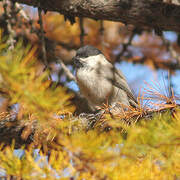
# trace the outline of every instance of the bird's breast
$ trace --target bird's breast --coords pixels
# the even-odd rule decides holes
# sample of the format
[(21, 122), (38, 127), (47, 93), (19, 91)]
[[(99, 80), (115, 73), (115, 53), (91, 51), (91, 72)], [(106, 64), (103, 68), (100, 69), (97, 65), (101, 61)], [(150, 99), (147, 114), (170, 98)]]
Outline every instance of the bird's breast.
[(79, 70), (76, 72), (77, 82), (81, 92), (87, 99), (90, 103), (97, 106), (98, 105), (102, 105), (102, 103), (104, 103), (108, 102), (108, 99), (111, 94), (113, 90), (112, 88), (112, 84), (105, 78), (100, 74), (98, 74), (93, 70), (88, 70), (90, 71), (84, 70)]

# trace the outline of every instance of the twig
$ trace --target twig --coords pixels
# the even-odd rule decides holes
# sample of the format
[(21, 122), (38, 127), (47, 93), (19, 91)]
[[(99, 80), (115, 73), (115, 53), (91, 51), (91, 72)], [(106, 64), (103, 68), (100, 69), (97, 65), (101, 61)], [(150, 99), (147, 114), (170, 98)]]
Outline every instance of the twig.
[(33, 33), (38, 33), (39, 32), (35, 26), (34, 27), (33, 21), (29, 15), (24, 11), (22, 6), (18, 3), (16, 1), (15, 6), (15, 8), (18, 13), (19, 13), (21, 17), (25, 19), (27, 22), (27, 24), (28, 22), (31, 28), (30, 32)]
[(101, 35), (103, 36), (104, 34), (104, 27), (103, 20), (101, 20), (100, 23), (100, 29), (99, 30)]
[(99, 32), (100, 30), (101, 39), (102, 49), (104, 50), (105, 43), (104, 40), (104, 27), (103, 20), (101, 20), (100, 23), (100, 27)]
[(28, 15), (23, 9), (20, 4), (16, 2), (15, 5), (15, 7), (18, 11), (22, 17), (28, 21), (31, 21), (31, 19)]
[[(6, 20), (8, 33), (9, 33), (9, 38), (7, 42), (10, 46), (9, 45), (9, 50), (15, 49), (14, 48), (15, 41), (14, 38), (16, 33), (15, 32), (12, 27), (11, 21), (12, 19), (13, 18), (11, 13), (7, 11), (9, 10), (7, 9), (8, 5), (8, 1), (7, 0), (3, 0), (4, 15)], [(9, 3), (11, 3), (10, 1)]]
[[(176, 60), (177, 67), (180, 66), (180, 56), (174, 49), (172, 45), (172, 43), (171, 43), (162, 36), (161, 38), (162, 38), (163, 43), (166, 47), (167, 51), (169, 52), (171, 57)], [(167, 81), (168, 81), (170, 97), (172, 97), (172, 92), (171, 90), (173, 86), (171, 72), (170, 70), (168, 73)]]
[(122, 45), (122, 49), (120, 53), (117, 55), (116, 60), (117, 61), (122, 57), (120, 56), (124, 56), (123, 55), (127, 49), (129, 45), (131, 45), (133, 39), (135, 34), (136, 34), (136, 27), (131, 34), (127, 43), (123, 43)]
[(58, 58), (58, 61), (60, 64), (62, 68), (66, 74), (69, 79), (76, 82), (76, 78), (75, 77), (67, 67), (60, 58), (59, 60)]
[(41, 15), (42, 11), (42, 8), (40, 7), (40, 3), (39, 1), (38, 14), (39, 18), (40, 30), (40, 38), (42, 46), (42, 51), (43, 59), (45, 66), (45, 68), (48, 68), (47, 55), (46, 51), (46, 47), (44, 33), (43, 25), (42, 14)]
[(172, 43), (171, 43), (167, 40), (163, 37), (165, 36), (160, 37), (162, 38), (163, 43), (166, 47), (167, 51), (169, 52), (171, 57), (175, 59), (178, 65), (180, 65), (180, 54), (177, 53), (174, 49), (172, 45)]
[(81, 33), (80, 34), (80, 43), (82, 47), (84, 44), (84, 38), (85, 34), (83, 24), (83, 18), (79, 18), (80, 24), (79, 23)]

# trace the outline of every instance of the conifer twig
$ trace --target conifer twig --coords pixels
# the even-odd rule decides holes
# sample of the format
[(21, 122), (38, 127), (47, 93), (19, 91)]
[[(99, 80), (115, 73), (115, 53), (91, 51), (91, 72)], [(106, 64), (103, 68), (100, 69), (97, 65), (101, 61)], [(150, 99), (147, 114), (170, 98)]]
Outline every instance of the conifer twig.
[[(161, 38), (163, 42), (163, 43), (166, 47), (167, 52), (169, 52), (171, 57), (176, 60), (177, 67), (178, 66), (180, 66), (180, 54), (177, 53), (174, 49), (172, 43), (171, 43), (167, 40), (163, 37), (165, 36), (161, 36)], [(170, 89), (173, 87), (172, 78), (171, 71), (168, 71), (167, 82), (168, 80), (169, 89)], [(169, 92), (171, 97), (172, 95), (172, 91), (170, 90)]]
[(40, 31), (40, 38), (42, 47), (42, 51), (43, 59), (45, 66), (45, 68), (48, 68), (47, 55), (46, 51), (46, 47), (44, 33), (43, 25), (42, 14), (42, 10), (40, 5), (40, 1), (39, 3), (38, 12), (39, 19)]
[(62, 68), (66, 74), (69, 79), (76, 82), (76, 78), (75, 77), (67, 67), (60, 58), (59, 60), (58, 58), (58, 61), (60, 64)]
[[(7, 9), (8, 5), (8, 1), (7, 0), (3, 0), (4, 15), (6, 20), (8, 33), (9, 33), (9, 38), (7, 42), (10, 46), (9, 47), (10, 51), (12, 49), (14, 49), (14, 45), (15, 41), (14, 39), (15, 35), (15, 31), (13, 30), (11, 22), (13, 17), (12, 18), (12, 14), (9, 12), (8, 11), (8, 7)], [(9, 3), (11, 3), (10, 1)]]
[(167, 40), (163, 37), (165, 36), (161, 36), (163, 43), (166, 47), (167, 51), (169, 52), (171, 57), (176, 60), (177, 65), (179, 66), (180, 64), (180, 54), (177, 53), (174, 49), (172, 45), (172, 43), (171, 43)]
[(117, 55), (116, 60), (117, 61), (122, 57), (120, 56), (124, 56), (123, 55), (127, 49), (128, 47), (129, 46), (130, 46), (134, 37), (136, 33), (136, 27), (131, 34), (127, 43), (123, 43), (122, 45), (122, 49), (120, 53)]
[(99, 31), (101, 36), (101, 41), (103, 51), (104, 49), (105, 44), (104, 39), (104, 24), (102, 19), (100, 22), (100, 27)]
[(15, 8), (16, 8), (23, 18), (29, 21), (31, 20), (31, 19), (23, 9), (20, 4), (16, 2), (15, 4)]
[(80, 43), (82, 47), (84, 44), (84, 39), (85, 33), (83, 25), (84, 23), (83, 18), (79, 18), (80, 22), (80, 25), (79, 23), (81, 33), (80, 34)]

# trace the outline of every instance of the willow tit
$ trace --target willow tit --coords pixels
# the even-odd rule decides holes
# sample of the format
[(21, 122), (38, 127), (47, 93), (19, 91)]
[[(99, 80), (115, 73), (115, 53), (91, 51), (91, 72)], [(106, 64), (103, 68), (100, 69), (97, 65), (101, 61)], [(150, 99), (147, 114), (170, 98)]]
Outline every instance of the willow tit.
[(98, 107), (103, 105), (103, 103), (111, 106), (115, 106), (117, 104), (122, 104), (126, 106), (132, 106), (137, 107), (137, 102), (128, 85), (126, 80), (121, 71), (116, 69), (113, 64), (108, 61), (101, 51), (94, 47), (89, 45), (87, 45), (78, 49), (74, 58), (73, 56), (73, 61), (76, 68), (76, 76), (77, 82), (81, 92), (85, 97), (88, 101), (90, 105), (94, 110)]

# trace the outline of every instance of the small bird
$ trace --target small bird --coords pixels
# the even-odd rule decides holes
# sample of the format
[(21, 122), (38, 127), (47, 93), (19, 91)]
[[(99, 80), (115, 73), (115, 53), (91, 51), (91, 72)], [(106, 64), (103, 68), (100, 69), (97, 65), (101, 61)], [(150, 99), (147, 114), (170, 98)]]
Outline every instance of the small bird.
[(73, 61), (76, 68), (76, 79), (79, 87), (82, 94), (88, 101), (93, 110), (98, 110), (96, 109), (104, 104), (107, 104), (113, 107), (118, 104), (122, 104), (126, 106), (130, 106), (137, 107), (137, 101), (128, 85), (126, 80), (121, 71), (115, 68), (113, 64), (108, 61), (101, 51), (94, 47), (89, 45), (87, 45), (78, 49), (74, 58), (73, 56)]

